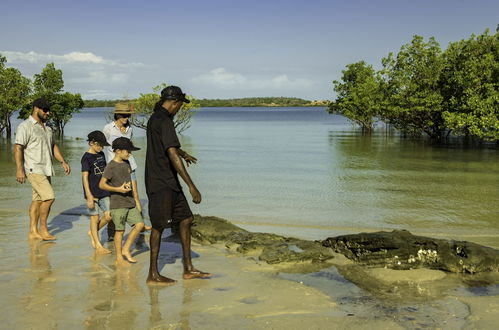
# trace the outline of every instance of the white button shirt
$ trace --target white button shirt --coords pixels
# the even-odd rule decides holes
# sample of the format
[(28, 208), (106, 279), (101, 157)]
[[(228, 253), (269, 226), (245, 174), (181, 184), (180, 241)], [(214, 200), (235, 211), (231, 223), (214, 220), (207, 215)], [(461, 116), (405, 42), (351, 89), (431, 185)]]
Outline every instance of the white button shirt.
[(28, 175), (33, 173), (48, 176), (54, 176), (54, 169), (52, 163), (54, 141), (52, 129), (44, 124), (44, 127), (31, 116), (22, 122), (16, 129), (15, 144), (22, 145), (24, 148), (23, 153), (25, 173)]
[[(106, 158), (106, 162), (109, 163), (116, 156), (112, 150), (112, 142), (117, 138), (121, 137), (125, 137), (131, 140), (133, 135), (131, 126), (127, 126), (123, 134), (120, 129), (115, 125), (117, 124), (113, 121), (104, 126), (103, 131), (107, 141), (111, 146), (104, 147), (105, 154)], [(137, 164), (132, 154), (128, 160), (130, 164), (132, 171), (136, 170)]]

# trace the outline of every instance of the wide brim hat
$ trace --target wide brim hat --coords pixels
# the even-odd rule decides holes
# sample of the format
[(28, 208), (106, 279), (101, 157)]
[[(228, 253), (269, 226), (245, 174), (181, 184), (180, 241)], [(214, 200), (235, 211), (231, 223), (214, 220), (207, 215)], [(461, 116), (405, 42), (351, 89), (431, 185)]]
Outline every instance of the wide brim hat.
[(131, 103), (120, 102), (115, 105), (115, 108), (113, 112), (115, 114), (130, 114), (128, 115), (134, 114), (134, 105)]

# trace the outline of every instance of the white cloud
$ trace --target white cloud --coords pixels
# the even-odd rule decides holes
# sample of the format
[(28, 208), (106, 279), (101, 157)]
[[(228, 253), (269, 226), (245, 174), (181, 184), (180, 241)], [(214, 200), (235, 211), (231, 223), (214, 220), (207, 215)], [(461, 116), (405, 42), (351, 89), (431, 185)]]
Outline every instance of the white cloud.
[(53, 54), (42, 54), (32, 51), (28, 52), (8, 51), (0, 51), (0, 53), (6, 57), (9, 63), (39, 63), (54, 62), (58, 64), (84, 63), (105, 65), (109, 66), (126, 67), (135, 67), (146, 66), (141, 63), (126, 63), (115, 60), (105, 59), (101, 56), (96, 55), (90, 52), (78, 52), (76, 51), (61, 55)]
[(11, 51), (0, 51), (7, 59), (7, 64), (18, 68), (27, 76), (32, 76), (38, 73), (42, 70), (46, 63), (54, 62), (56, 67), (62, 70), (65, 84), (65, 89), (80, 93), (85, 98), (112, 98), (122, 94), (131, 88), (138, 88), (134, 85), (130, 86), (131, 82), (141, 73), (150, 69), (150, 66), (140, 63), (128, 63), (124, 61), (115, 59), (108, 59), (90, 52), (83, 52), (75, 51), (64, 54), (43, 54), (32, 51), (27, 52)]
[(223, 68), (217, 68), (212, 70), (208, 73), (202, 74), (192, 79), (192, 82), (209, 85), (216, 87), (220, 87), (238, 89), (242, 87), (253, 90), (270, 89), (280, 90), (281, 89), (292, 89), (309, 88), (316, 84), (312, 80), (301, 78), (291, 79), (285, 74), (274, 76), (246, 76), (242, 74), (230, 72)]
[(101, 71), (89, 71), (83, 76), (79, 76), (68, 79), (68, 82), (72, 83), (83, 84), (93, 84), (91, 83), (99, 84), (110, 83), (114, 84), (119, 83), (124, 83), (128, 81), (128, 74), (121, 72), (116, 73)]
[(227, 72), (225, 68), (217, 68), (212, 70), (206, 74), (202, 74), (198, 76), (193, 79), (194, 82), (198, 82), (223, 86), (230, 85), (242, 85), (246, 83), (247, 79), (242, 75), (237, 73), (233, 73)]

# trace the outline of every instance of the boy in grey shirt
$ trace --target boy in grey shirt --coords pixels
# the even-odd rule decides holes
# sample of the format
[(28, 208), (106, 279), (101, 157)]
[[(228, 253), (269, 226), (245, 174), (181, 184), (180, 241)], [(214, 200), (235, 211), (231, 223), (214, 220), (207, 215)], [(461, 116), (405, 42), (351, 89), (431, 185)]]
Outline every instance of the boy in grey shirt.
[[(130, 255), (130, 247), (144, 227), (144, 223), (141, 213), (142, 209), (137, 191), (132, 191), (131, 178), (131, 168), (128, 159), (133, 151), (141, 149), (134, 147), (132, 143), (128, 138), (121, 137), (114, 140), (112, 145), (115, 155), (112, 161), (107, 164), (99, 184), (99, 187), (110, 192), (110, 202), (111, 216), (116, 228), (114, 239), (116, 254), (116, 264), (120, 266), (130, 266), (129, 262), (134, 263), (138, 262)], [(133, 227), (126, 241), (122, 248), (122, 242), (126, 223)]]

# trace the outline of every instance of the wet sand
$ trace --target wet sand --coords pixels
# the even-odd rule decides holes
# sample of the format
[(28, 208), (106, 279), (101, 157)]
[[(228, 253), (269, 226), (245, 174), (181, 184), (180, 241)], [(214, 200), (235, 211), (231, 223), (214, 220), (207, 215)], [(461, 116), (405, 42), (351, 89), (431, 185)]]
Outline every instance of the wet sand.
[(61, 202), (55, 203), (48, 228), (59, 238), (54, 242), (29, 242), (26, 238), (28, 222), (26, 211), (13, 205), (0, 211), (3, 230), (0, 235), (2, 308), (2, 328), (9, 329), (223, 329), (305, 329), (379, 328), (388, 329), (411, 328), (494, 328), (499, 310), (499, 286), (480, 284), (481, 277), (468, 278), (476, 283), (471, 288), (464, 285), (462, 276), (427, 270), (400, 271), (358, 268), (340, 255), (329, 264), (315, 268), (307, 264), (270, 266), (259, 262), (253, 258), (228, 251), (222, 246), (205, 246), (193, 243), (194, 264), (198, 268), (216, 274), (212, 279), (182, 280), (181, 249), (178, 239), (164, 234), (160, 262), (161, 274), (179, 280), (175, 285), (167, 287), (147, 286), (145, 282), (149, 257), (147, 233), (139, 238), (134, 253), (139, 262), (124, 270), (114, 267), (114, 255), (95, 255), (86, 234), (89, 221), (82, 206), (66, 210), (61, 209)]

